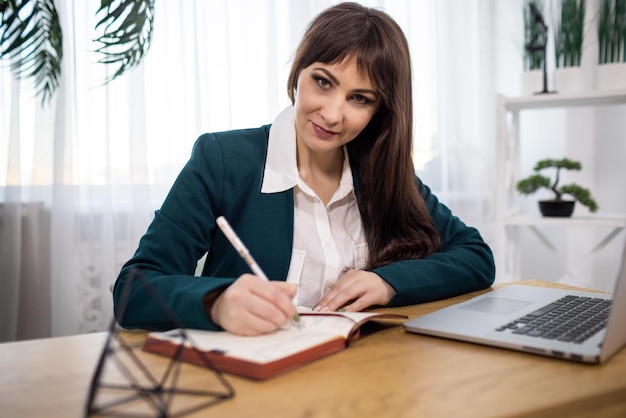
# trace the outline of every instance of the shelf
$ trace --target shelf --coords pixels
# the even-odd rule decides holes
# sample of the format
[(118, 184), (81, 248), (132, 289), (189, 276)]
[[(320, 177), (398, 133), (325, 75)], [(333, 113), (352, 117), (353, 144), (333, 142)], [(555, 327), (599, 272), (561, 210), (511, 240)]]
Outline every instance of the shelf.
[(525, 109), (539, 109), (563, 107), (576, 107), (605, 105), (626, 104), (626, 90), (619, 90), (615, 91), (594, 91), (575, 94), (561, 94), (557, 93), (518, 97), (504, 97), (503, 102), (504, 106), (507, 111), (517, 111)]
[(523, 214), (515, 214), (505, 218), (503, 222), (505, 226), (552, 226), (575, 227), (601, 227), (626, 228), (626, 215), (600, 215), (574, 216), (565, 218), (553, 217), (544, 217), (539, 215)]
[[(583, 282), (589, 279), (590, 259), (586, 259), (582, 265), (578, 256), (574, 257), (575, 250), (587, 247), (591, 248), (586, 255), (594, 256), (626, 231), (626, 213), (605, 214), (587, 214), (565, 218), (543, 217), (537, 212), (522, 213), (519, 200), (511, 197), (517, 196), (515, 185), (520, 174), (520, 133), (522, 122), (529, 122), (520, 117), (521, 112), (527, 110), (587, 108), (593, 109), (613, 105), (621, 106), (626, 105), (626, 89), (609, 91), (588, 91), (576, 93), (560, 93), (515, 97), (498, 96), (498, 110), (496, 170), (497, 177), (496, 206), (496, 245), (498, 249), (495, 253), (498, 270), (497, 281), (521, 280), (523, 253), (527, 249), (522, 247), (522, 231), (526, 229), (535, 235), (547, 250), (563, 265), (566, 277)], [(553, 238), (561, 238), (563, 234), (553, 234), (551, 228), (580, 228), (582, 231), (566, 231), (585, 234), (583, 241), (577, 239), (572, 242), (578, 248), (563, 247), (552, 242)], [(595, 113), (587, 116), (595, 120)], [(591, 134), (588, 141), (596, 141)], [(586, 231), (591, 228), (597, 228), (593, 231)], [(572, 119), (578, 114), (571, 114)], [(590, 145), (587, 141), (583, 145)]]

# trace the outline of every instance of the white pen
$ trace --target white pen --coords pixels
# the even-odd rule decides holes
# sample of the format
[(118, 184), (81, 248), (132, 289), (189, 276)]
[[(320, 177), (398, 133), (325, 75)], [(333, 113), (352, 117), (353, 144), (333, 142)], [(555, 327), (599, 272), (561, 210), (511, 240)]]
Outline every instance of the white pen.
[[(269, 281), (269, 279), (254, 259), (247, 248), (232, 228), (224, 216), (219, 216), (216, 220), (217, 224), (220, 228), (226, 237), (235, 249), (246, 262), (249, 266), (254, 274), (264, 280)], [(300, 327), (300, 317), (298, 313), (296, 313), (293, 320), (297, 322), (297, 326)]]

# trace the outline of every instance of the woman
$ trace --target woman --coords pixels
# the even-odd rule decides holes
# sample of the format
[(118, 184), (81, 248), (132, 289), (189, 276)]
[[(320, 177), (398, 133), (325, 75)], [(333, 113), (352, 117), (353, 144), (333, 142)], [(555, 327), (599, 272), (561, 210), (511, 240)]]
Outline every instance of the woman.
[[(288, 81), (288, 93), (293, 105), (278, 115), (272, 126), (202, 135), (196, 143), (189, 159), (131, 259), (122, 269), (113, 290), (118, 322), (123, 326), (159, 330), (174, 326), (139, 281), (133, 281), (123, 313), (119, 314), (123, 284), (137, 268), (162, 297), (186, 328), (223, 329), (241, 335), (266, 334), (287, 323), (300, 305), (322, 311), (344, 309), (355, 312), (375, 305), (394, 306), (419, 303), (449, 297), (487, 287), (493, 283), (495, 271), (491, 252), (478, 232), (451, 214), (415, 175), (411, 157), (412, 129), (411, 67), (407, 41), (398, 25), (384, 12), (347, 2), (327, 9), (311, 22), (296, 52)], [(264, 281), (249, 273), (249, 268), (215, 225), (217, 216), (226, 217), (271, 281)], [(207, 252), (202, 277), (192, 277), (197, 262)]]

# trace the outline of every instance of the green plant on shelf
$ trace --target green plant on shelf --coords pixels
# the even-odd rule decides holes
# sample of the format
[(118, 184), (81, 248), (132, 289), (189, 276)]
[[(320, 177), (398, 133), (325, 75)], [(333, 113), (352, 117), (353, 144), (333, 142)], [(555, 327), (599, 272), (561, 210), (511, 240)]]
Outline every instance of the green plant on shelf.
[[(561, 170), (581, 170), (582, 166), (580, 162), (564, 158), (562, 159), (546, 159), (538, 161), (533, 169), (535, 173), (517, 182), (517, 191), (524, 195), (530, 195), (544, 188), (552, 191), (554, 195), (552, 201), (564, 201), (563, 195), (568, 195), (572, 197), (577, 201), (588, 208), (590, 212), (596, 212), (598, 208), (597, 204), (589, 190), (577, 184), (573, 183), (559, 186)], [(549, 168), (556, 169), (554, 181), (538, 172)]]
[(557, 18), (553, 25), (555, 29), (554, 37), (555, 53), (555, 64), (557, 68), (568, 67), (579, 67), (581, 62), (584, 35), (585, 7), (585, 0), (562, 0), (560, 4), (560, 10), (555, 13)]
[(626, 62), (626, 0), (601, 0), (598, 16), (598, 22), (597, 26), (599, 50), (599, 64)]

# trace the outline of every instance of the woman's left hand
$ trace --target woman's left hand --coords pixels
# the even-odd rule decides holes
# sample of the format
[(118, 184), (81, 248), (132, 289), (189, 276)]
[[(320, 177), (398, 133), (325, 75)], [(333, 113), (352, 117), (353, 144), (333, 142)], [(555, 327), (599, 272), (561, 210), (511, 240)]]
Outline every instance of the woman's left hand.
[(362, 270), (351, 269), (346, 271), (337, 281), (333, 287), (322, 298), (313, 310), (321, 312), (335, 311), (342, 307), (347, 311), (357, 312), (374, 305), (386, 305), (396, 293), (392, 286), (391, 286), (379, 276), (374, 273)]

